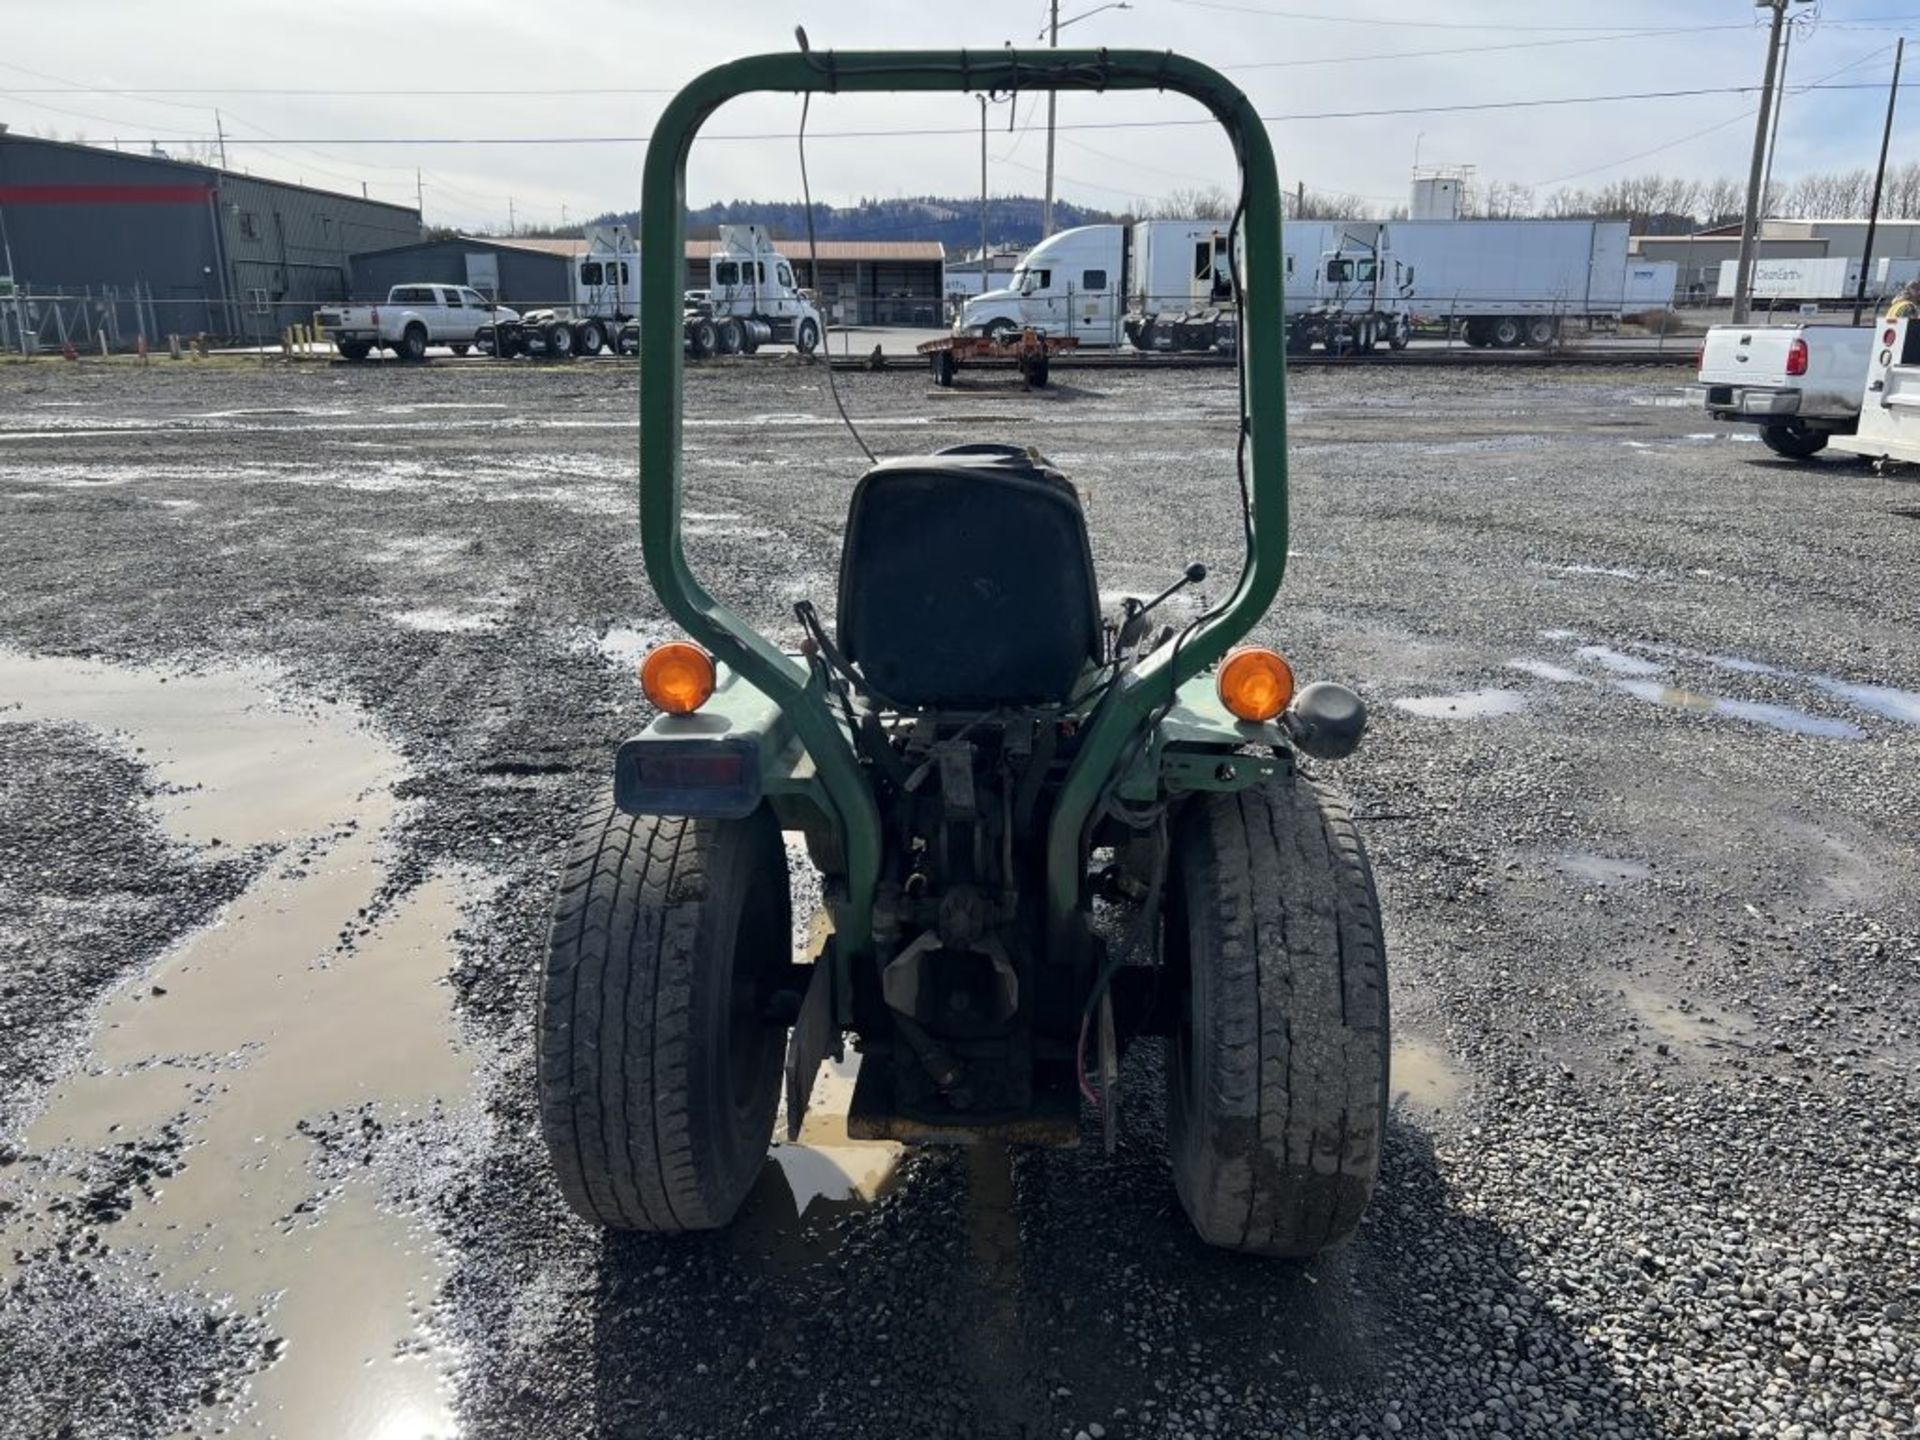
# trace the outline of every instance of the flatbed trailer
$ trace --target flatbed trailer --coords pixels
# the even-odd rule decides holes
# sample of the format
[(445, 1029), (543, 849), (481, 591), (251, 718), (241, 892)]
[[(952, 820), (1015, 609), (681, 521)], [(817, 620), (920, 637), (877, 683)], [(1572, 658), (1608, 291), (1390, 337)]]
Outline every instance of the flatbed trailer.
[(937, 385), (950, 387), (961, 364), (985, 360), (1010, 360), (1015, 363), (1026, 383), (1037, 388), (1047, 385), (1051, 356), (1079, 348), (1078, 337), (1056, 337), (1031, 327), (1000, 338), (986, 335), (951, 335), (924, 342), (917, 346), (918, 353), (927, 356)]

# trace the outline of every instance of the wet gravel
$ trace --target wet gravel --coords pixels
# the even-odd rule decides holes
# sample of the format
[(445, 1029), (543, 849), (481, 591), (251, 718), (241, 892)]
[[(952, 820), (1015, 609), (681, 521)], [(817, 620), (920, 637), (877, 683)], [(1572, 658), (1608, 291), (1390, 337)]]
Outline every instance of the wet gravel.
[[(641, 572), (632, 496), (634, 381), (616, 365), (267, 370), (216, 363), (112, 371), (0, 366), (0, 646), (145, 665), (269, 659), (310, 702), (357, 701), (398, 745), (407, 765), (388, 899), (452, 864), (477, 877), (453, 962), (451, 1000), (484, 1076), (478, 1123), (390, 1125), (369, 1111), (311, 1115), (314, 1204), (369, 1166), (450, 1256), (430, 1335), (453, 1363), (452, 1408), (466, 1436), (1799, 1436), (1909, 1435), (1920, 1420), (1920, 984), (1920, 601), (1913, 487), (1837, 461), (1796, 468), (1658, 398), (1677, 372), (1311, 372), (1292, 387), (1293, 537), (1287, 589), (1264, 629), (1307, 676), (1355, 683), (1376, 717), (1362, 753), (1328, 772), (1357, 802), (1383, 887), (1403, 1061), (1382, 1191), (1358, 1238), (1311, 1267), (1260, 1264), (1206, 1250), (1191, 1237), (1166, 1178), (1153, 1047), (1129, 1057), (1119, 1151), (921, 1153), (876, 1204), (816, 1200), (802, 1216), (773, 1165), (733, 1233), (678, 1241), (593, 1235), (564, 1212), (540, 1154), (531, 1096), (532, 989), (551, 883), (574, 813), (602, 783), (614, 743), (645, 718), (629, 665), (662, 624)], [(273, 1313), (220, 1319), (220, 1298), (157, 1289), (102, 1214), (179, 1159), (163, 1129), (72, 1167), (83, 1210), (63, 1213), (22, 1141), (50, 1078), (75, 1063), (89, 1004), (247, 883), (246, 860), (168, 843), (151, 824), (141, 758), (70, 728), (9, 723), (0, 693), (0, 1159), (0, 1202), (45, 1213), (46, 1252), (0, 1274), (0, 1403), (24, 1435), (134, 1435), (247, 1423), (246, 1377), (272, 1362)], [(841, 377), (848, 404), (881, 454), (993, 436), (1039, 444), (1086, 489), (1104, 592), (1153, 592), (1194, 558), (1232, 574), (1231, 391), (1220, 374), (1075, 375), (1042, 396), (990, 379), (937, 394), (918, 372)], [(859, 466), (813, 371), (782, 362), (705, 370), (690, 382), (688, 551), (714, 590), (784, 639), (798, 595), (830, 602), (838, 525)], [(70, 1384), (49, 1385), (60, 1337), (86, 1331)]]

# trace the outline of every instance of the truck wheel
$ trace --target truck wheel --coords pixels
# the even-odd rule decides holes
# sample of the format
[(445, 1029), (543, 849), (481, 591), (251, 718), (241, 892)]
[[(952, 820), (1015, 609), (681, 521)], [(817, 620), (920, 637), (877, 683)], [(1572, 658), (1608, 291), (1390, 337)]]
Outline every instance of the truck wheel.
[(1020, 369), (1026, 384), (1033, 388), (1045, 388), (1049, 382), (1050, 358), (1045, 350), (1038, 350), (1022, 359)]
[(1802, 421), (1764, 426), (1761, 431), (1762, 442), (1777, 455), (1794, 460), (1809, 460), (1827, 447), (1829, 437), (1826, 432), (1809, 429)]
[(1369, 316), (1362, 319), (1359, 323), (1357, 334), (1357, 350), (1363, 354), (1369, 353), (1376, 347), (1378, 335), (1374, 318)]
[(811, 355), (819, 346), (821, 337), (819, 327), (816, 321), (809, 317), (801, 319), (796, 327), (795, 338), (795, 348), (801, 355)]
[(371, 344), (361, 341), (339, 341), (338, 346), (339, 353), (348, 361), (355, 363), (364, 362), (371, 352)]
[(712, 355), (716, 349), (717, 339), (713, 322), (703, 318), (690, 323), (686, 330), (686, 336), (688, 352), (694, 359), (703, 359)]
[(1395, 317), (1388, 335), (1388, 343), (1391, 350), (1398, 351), (1405, 350), (1411, 342), (1411, 323), (1405, 315)]
[(1015, 325), (1009, 320), (1002, 318), (990, 322), (985, 328), (983, 332), (985, 338), (996, 345), (1005, 345), (1017, 331)]
[(1296, 324), (1288, 329), (1286, 335), (1286, 354), (1295, 356), (1304, 355), (1310, 352), (1313, 341), (1309, 329), (1303, 325)]
[(1179, 821), (1171, 864), (1167, 941), (1169, 963), (1184, 973), (1190, 1003), (1167, 1053), (1168, 1143), (1176, 1192), (1197, 1233), (1211, 1244), (1265, 1255), (1305, 1257), (1338, 1243), (1355, 1230), (1376, 1185), (1386, 1122), (1389, 1046), (1386, 962), (1378, 905), (1367, 857), (1347, 808), (1306, 777), (1292, 772), (1261, 787), (1196, 799)]
[(556, 901), (536, 1036), (541, 1123), (558, 1184), (569, 1206), (584, 1219), (611, 1228), (673, 1233), (717, 1228), (731, 1222), (765, 1163), (777, 1101), (785, 1036), (782, 1022), (766, 1017), (768, 983), (785, 972), (791, 944), (788, 870), (778, 823), (764, 806), (742, 821), (626, 815), (605, 798), (589, 813), (577, 834)]
[(947, 388), (953, 386), (957, 365), (951, 349), (931, 352), (930, 361), (934, 382), (938, 387)]
[(573, 336), (576, 353), (592, 356), (600, 354), (605, 347), (605, 332), (597, 320), (588, 320), (575, 327)]
[(717, 353), (724, 355), (732, 355), (740, 352), (744, 344), (744, 331), (738, 320), (733, 317), (724, 317), (715, 323), (717, 349)]
[(1488, 345), (1489, 341), (1485, 326), (1478, 318), (1465, 321), (1462, 333), (1467, 344), (1472, 347), (1482, 348)]
[(573, 333), (569, 325), (563, 322), (555, 321), (543, 326), (542, 337), (546, 352), (550, 358), (561, 359), (570, 358), (573, 352)]
[(403, 333), (398, 349), (399, 357), (404, 360), (417, 362), (424, 359), (428, 341), (428, 335), (425, 327), (416, 323), (408, 326)]
[(1524, 342), (1527, 329), (1519, 317), (1503, 316), (1492, 320), (1486, 332), (1492, 345), (1503, 349), (1517, 348)]
[(1559, 331), (1558, 321), (1551, 317), (1535, 317), (1527, 322), (1526, 331), (1526, 343), (1533, 348), (1546, 348), (1552, 345), (1558, 337)]

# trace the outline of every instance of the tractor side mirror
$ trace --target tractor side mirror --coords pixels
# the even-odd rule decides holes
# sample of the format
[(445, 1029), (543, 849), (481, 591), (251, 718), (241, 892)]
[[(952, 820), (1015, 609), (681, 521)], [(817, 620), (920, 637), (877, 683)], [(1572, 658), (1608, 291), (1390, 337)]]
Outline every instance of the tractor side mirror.
[(1296, 748), (1314, 759), (1335, 760), (1350, 756), (1358, 747), (1366, 729), (1367, 715), (1364, 703), (1352, 689), (1333, 682), (1317, 682), (1303, 688), (1280, 720)]

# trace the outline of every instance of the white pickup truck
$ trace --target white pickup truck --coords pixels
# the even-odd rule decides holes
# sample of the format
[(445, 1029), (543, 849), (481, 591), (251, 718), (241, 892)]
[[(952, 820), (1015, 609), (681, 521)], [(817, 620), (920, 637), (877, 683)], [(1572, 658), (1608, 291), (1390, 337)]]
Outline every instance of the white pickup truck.
[(1856, 431), (1874, 332), (1871, 327), (1793, 324), (1789, 325), (1719, 325), (1708, 330), (1700, 353), (1698, 383), (1687, 392), (1714, 419), (1759, 425), (1761, 440), (1779, 456), (1806, 460), (1825, 448), (1831, 435), (1849, 435)]
[(462, 356), (471, 348), (480, 329), (501, 320), (518, 320), (518, 314), (467, 286), (419, 283), (393, 286), (386, 301), (378, 304), (330, 306), (318, 311), (318, 322), (347, 361), (363, 361), (376, 348), (391, 350), (402, 360), (422, 360), (428, 345), (446, 345)]

